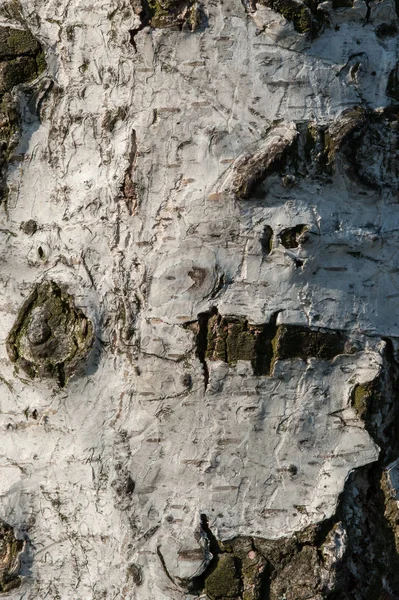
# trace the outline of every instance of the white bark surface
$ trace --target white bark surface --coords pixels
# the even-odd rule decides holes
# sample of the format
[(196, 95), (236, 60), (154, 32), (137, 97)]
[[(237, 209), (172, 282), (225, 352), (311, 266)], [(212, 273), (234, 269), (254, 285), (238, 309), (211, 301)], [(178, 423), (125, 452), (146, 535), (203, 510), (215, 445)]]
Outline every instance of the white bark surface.
[[(377, 24), (396, 19), (393, 1), (370, 2), (370, 21), (364, 26), (366, 4), (356, 0), (354, 8), (331, 12), (334, 25), (311, 43), (278, 14), (262, 6), (250, 16), (238, 0), (204, 4), (209, 26), (195, 32), (144, 28), (135, 36), (136, 51), (129, 41), (129, 31), (139, 24), (128, 0), (22, 0), (27, 25), (46, 49), (48, 68), (38, 83), (42, 122), (31, 115), (8, 173), (8, 205), (1, 207), (0, 367), (1, 383), (0, 517), (29, 536), (30, 546), (22, 587), (9, 593), (9, 598), (79, 600), (101, 599), (176, 600), (189, 597), (178, 581), (201, 573), (211, 558), (199, 517), (205, 513), (212, 531), (221, 541), (245, 534), (275, 539), (332, 516), (349, 472), (378, 458), (378, 449), (349, 404), (354, 385), (371, 381), (380, 373), (384, 336), (398, 337), (398, 199), (390, 187), (378, 192), (350, 180), (341, 162), (327, 184), (310, 177), (285, 188), (277, 174), (266, 179), (256, 197), (239, 201), (230, 190), (235, 168), (244, 156), (267, 150), (267, 130), (278, 121), (281, 134), (293, 138), (297, 122), (333, 125), (344, 109), (360, 105), (374, 110), (387, 106), (386, 85), (397, 58), (395, 37), (381, 41), (375, 34)], [(61, 389), (49, 380), (31, 381), (8, 360), (5, 343), (20, 308), (37, 282), (50, 279), (64, 285), (94, 326), (96, 342), (83, 371)], [(338, 356), (331, 361), (294, 359), (276, 362), (272, 376), (255, 376), (247, 360), (234, 365), (208, 360), (209, 382), (205, 389), (203, 366), (196, 353), (194, 332), (183, 326), (214, 306), (223, 315), (238, 315), (255, 324), (267, 323), (278, 311), (278, 324), (293, 324), (346, 332), (359, 351)], [(304, 223), (310, 230), (309, 242), (291, 250), (280, 244), (280, 231)], [(273, 250), (263, 257), (260, 238), (266, 224), (273, 229)], [(122, 191), (127, 171), (132, 179), (137, 198), (124, 199)], [(38, 231), (29, 238), (19, 226), (31, 218), (38, 222)], [(143, 581), (138, 587), (132, 580), (130, 565), (141, 567)], [(355, 56), (361, 65), (351, 76)], [(371, 148), (364, 160), (376, 160)], [(133, 494), (124, 489), (134, 481)]]

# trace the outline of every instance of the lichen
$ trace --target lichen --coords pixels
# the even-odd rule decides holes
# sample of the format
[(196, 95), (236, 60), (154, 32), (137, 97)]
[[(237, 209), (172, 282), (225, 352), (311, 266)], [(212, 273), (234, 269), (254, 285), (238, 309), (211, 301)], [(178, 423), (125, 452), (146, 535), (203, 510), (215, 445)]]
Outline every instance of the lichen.
[(73, 298), (65, 292), (54, 282), (46, 282), (36, 286), (20, 310), (16, 321), (7, 338), (7, 349), (10, 359), (31, 378), (53, 378), (57, 380), (60, 386), (64, 386), (68, 380), (75, 372), (79, 363), (85, 358), (93, 342), (93, 326), (80, 309), (76, 308)]

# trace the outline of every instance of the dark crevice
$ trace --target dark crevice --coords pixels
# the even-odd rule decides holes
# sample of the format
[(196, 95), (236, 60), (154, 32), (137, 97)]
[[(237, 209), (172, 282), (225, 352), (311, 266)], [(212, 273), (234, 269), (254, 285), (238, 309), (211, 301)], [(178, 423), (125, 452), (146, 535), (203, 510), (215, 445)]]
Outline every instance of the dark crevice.
[(137, 142), (135, 129), (132, 132), (130, 156), (129, 157), (129, 166), (125, 173), (124, 181), (121, 190), (121, 194), (125, 201), (129, 216), (131, 216), (135, 214), (138, 204), (138, 197), (136, 187), (137, 187), (133, 179), (134, 173), (134, 169), (137, 153)]
[(217, 539), (211, 530), (209, 526), (209, 522), (206, 514), (201, 514), (200, 518), (200, 522), (202, 531), (206, 534), (209, 542), (209, 549), (213, 556), (216, 557), (220, 551), (219, 546)]
[(273, 232), (272, 228), (268, 225), (264, 225), (263, 231), (260, 240), (262, 251), (263, 256), (267, 256), (271, 253), (272, 249), (272, 244)]
[(167, 568), (166, 565), (165, 561), (160, 549), (160, 545), (159, 547), (158, 545), (156, 549), (157, 555), (161, 563), (163, 569), (166, 575), (171, 582), (175, 585), (176, 585)]
[(198, 328), (196, 350), (197, 356), (201, 363), (203, 369), (204, 379), (204, 388), (206, 392), (208, 386), (209, 380), (209, 371), (208, 366), (206, 360), (208, 340), (208, 323), (210, 319), (213, 315), (217, 314), (217, 310), (218, 309), (214, 308), (209, 311), (198, 315)]
[(58, 375), (58, 382), (61, 388), (62, 388), (65, 386), (66, 380), (65, 372), (63, 363), (57, 365)]
[(141, 0), (141, 4), (142, 8), (140, 15), (141, 20), (140, 25), (136, 28), (129, 30), (130, 39), (130, 43), (133, 47), (136, 53), (137, 51), (137, 47), (135, 39), (136, 35), (147, 26), (148, 26), (153, 15), (153, 12), (147, 0)]
[(259, 600), (269, 600), (270, 596), (271, 581), (272, 569), (270, 563), (267, 563), (261, 575), (261, 580), (259, 594)]
[(191, 579), (188, 583), (188, 590), (192, 593), (199, 593), (203, 591), (205, 586), (205, 582), (208, 576), (215, 570), (218, 560), (218, 556), (220, 552), (218, 541), (210, 529), (208, 519), (206, 514), (200, 514), (200, 525), (203, 532), (207, 537), (209, 546), (209, 550), (212, 554), (212, 558), (204, 572), (200, 575)]
[(220, 276), (217, 284), (209, 296), (209, 299), (213, 300), (217, 295), (224, 287), (226, 282), (226, 279), (224, 274), (220, 275)]

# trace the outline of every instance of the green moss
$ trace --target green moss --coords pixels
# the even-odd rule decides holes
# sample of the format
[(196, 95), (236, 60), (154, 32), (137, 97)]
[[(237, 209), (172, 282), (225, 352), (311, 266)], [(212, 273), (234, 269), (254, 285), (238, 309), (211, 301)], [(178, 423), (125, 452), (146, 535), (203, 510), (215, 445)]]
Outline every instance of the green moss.
[(222, 317), (218, 314), (215, 314), (209, 318), (207, 330), (208, 334), (207, 339), (206, 358), (213, 360), (222, 360), (232, 365), (236, 364), (238, 360), (247, 360), (252, 361), (255, 357), (255, 347), (257, 335), (259, 335), (259, 330), (248, 325), (248, 321), (226, 317)]
[(310, 33), (313, 28), (313, 18), (310, 9), (305, 5), (295, 0), (275, 0), (273, 3), (273, 9), (282, 15), (286, 19), (293, 22), (295, 30), (301, 33)]
[(170, 25), (169, 20), (169, 13), (166, 9), (159, 1), (155, 0), (149, 0), (149, 4), (151, 11), (151, 18), (150, 23), (152, 27), (166, 27)]
[(379, 377), (370, 382), (356, 385), (352, 394), (351, 404), (357, 415), (364, 420), (368, 428), (372, 431), (374, 430), (375, 426), (373, 417), (383, 403), (381, 384)]
[[(7, 48), (10, 56), (19, 56), (27, 54), (36, 55), (40, 50), (40, 45), (30, 32), (26, 30), (9, 29), (6, 41)], [(0, 53), (1, 51), (1, 43), (0, 45)]]
[(238, 360), (246, 360), (250, 361), (254, 359), (255, 334), (248, 330), (248, 323), (245, 321), (241, 321), (228, 324), (228, 333), (226, 342), (227, 358), (227, 362), (230, 364), (236, 364)]
[(355, 388), (353, 394), (352, 405), (354, 409), (358, 416), (362, 418), (366, 415), (368, 408), (368, 402), (370, 398), (371, 391), (369, 385), (370, 384), (358, 384)]
[(27, 55), (34, 56), (39, 53), (41, 49), (39, 43), (29, 31), (5, 27), (0, 27), (0, 60), (8, 59), (14, 57)]
[(7, 62), (2, 73), (2, 80), (0, 84), (0, 91), (7, 91), (20, 84), (29, 82), (37, 76), (37, 67), (35, 58), (31, 57), (21, 57), (14, 60)]
[(234, 557), (230, 554), (223, 554), (219, 556), (217, 565), (215, 569), (207, 578), (205, 584), (205, 590), (207, 595), (210, 600), (220, 600), (235, 599), (240, 593), (241, 585), (239, 577), (238, 578)]
[(5, 0), (0, 6), (0, 15), (11, 21), (17, 21), (22, 23), (23, 20), (20, 3), (16, 0)]
[(278, 327), (276, 335), (272, 342), (274, 360), (280, 359), (282, 360), (286, 359), (299, 358), (306, 360), (311, 357), (317, 358), (323, 360), (330, 360), (339, 354), (344, 353), (345, 339), (339, 332), (314, 331), (306, 327), (282, 325)]
[(389, 482), (387, 471), (383, 471), (380, 482), (380, 486), (383, 493), (385, 506), (384, 515), (393, 533), (396, 551), (399, 555), (399, 512), (398, 503)]
[(40, 50), (36, 57), (37, 73), (37, 75), (41, 75), (46, 69), (47, 67), (45, 54), (43, 50)]
[(155, 28), (167, 28), (176, 26), (181, 28), (186, 24), (192, 32), (200, 25), (201, 17), (197, 6), (194, 0), (148, 0), (149, 24)]

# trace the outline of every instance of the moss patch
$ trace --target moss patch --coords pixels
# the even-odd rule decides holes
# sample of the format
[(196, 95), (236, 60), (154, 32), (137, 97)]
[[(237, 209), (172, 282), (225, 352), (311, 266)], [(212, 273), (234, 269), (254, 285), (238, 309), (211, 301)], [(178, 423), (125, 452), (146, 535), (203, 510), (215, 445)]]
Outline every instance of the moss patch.
[(193, 32), (200, 24), (201, 20), (201, 12), (197, 3), (192, 0), (149, 0), (148, 3), (150, 10), (149, 24), (155, 28), (166, 28), (177, 27), (181, 29), (185, 26)]
[(317, 36), (321, 31), (323, 23), (322, 13), (317, 12), (317, 2), (313, 2), (310, 0), (306, 2), (302, 2), (299, 0), (262, 0), (260, 3), (265, 5), (279, 13), (287, 20), (293, 23), (295, 30), (299, 33), (306, 34), (311, 38), (317, 37)]
[(257, 362), (257, 354), (263, 339), (266, 326), (261, 325), (259, 326), (249, 324), (246, 319), (235, 317), (223, 317), (216, 311), (211, 314), (206, 324), (206, 347), (205, 358), (212, 360), (221, 360), (231, 365), (235, 365), (240, 360), (250, 361), (255, 365)]
[(297, 358), (304, 360), (312, 357), (322, 360), (330, 360), (339, 354), (348, 353), (346, 346), (347, 338), (337, 331), (315, 330), (305, 327), (289, 325), (276, 326), (277, 315), (274, 315), (269, 323), (260, 325), (252, 324), (245, 318), (232, 316), (221, 316), (215, 308), (210, 311), (200, 315), (197, 323), (185, 325), (191, 328), (197, 335), (197, 354), (206, 369), (206, 360), (217, 361), (223, 361), (233, 366), (239, 361), (250, 361), (255, 375), (270, 375), (276, 361)]
[(36, 287), (20, 309), (17, 319), (7, 339), (7, 349), (10, 359), (31, 378), (53, 378), (57, 380), (60, 386), (64, 386), (79, 364), (87, 354), (93, 342), (93, 326), (80, 309), (76, 308), (72, 296), (66, 293), (54, 282), (45, 282)]
[(155, 28), (169, 28), (193, 31), (199, 28), (205, 19), (200, 5), (194, 0), (143, 0), (141, 14), (141, 22), (138, 28), (130, 30), (130, 42), (136, 50), (136, 36), (144, 27), (149, 26)]
[(238, 575), (234, 556), (230, 554), (220, 554), (215, 570), (206, 578), (205, 589), (207, 595), (210, 600), (219, 600), (236, 599), (241, 590), (241, 583)]
[(273, 3), (273, 8), (288, 20), (292, 21), (296, 30), (300, 33), (306, 33), (312, 30), (313, 21), (311, 12), (307, 6), (294, 0), (275, 0)]
[(39, 54), (41, 50), (41, 47), (39, 43), (29, 31), (5, 27), (0, 27), (0, 60), (26, 55), (35, 56)]
[(306, 327), (282, 325), (277, 328), (276, 336), (273, 341), (273, 356), (274, 360), (280, 359), (282, 360), (296, 358), (300, 358), (306, 360), (311, 357), (317, 358), (323, 360), (330, 360), (340, 354), (344, 353), (345, 343), (346, 339), (338, 332), (321, 331), (311, 330)]

